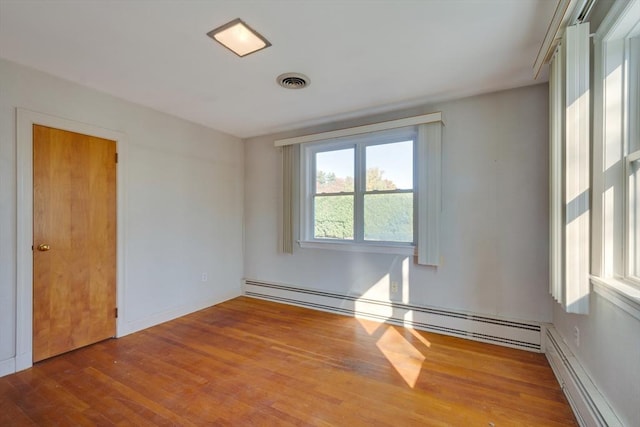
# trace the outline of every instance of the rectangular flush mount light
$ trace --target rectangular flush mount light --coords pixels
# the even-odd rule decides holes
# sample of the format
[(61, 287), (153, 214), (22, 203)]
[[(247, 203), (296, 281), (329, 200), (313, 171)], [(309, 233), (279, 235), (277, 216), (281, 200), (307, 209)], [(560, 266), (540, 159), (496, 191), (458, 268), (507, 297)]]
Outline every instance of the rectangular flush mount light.
[(242, 57), (265, 48), (271, 46), (270, 42), (238, 18), (207, 33), (207, 35), (215, 40), (241, 57)]

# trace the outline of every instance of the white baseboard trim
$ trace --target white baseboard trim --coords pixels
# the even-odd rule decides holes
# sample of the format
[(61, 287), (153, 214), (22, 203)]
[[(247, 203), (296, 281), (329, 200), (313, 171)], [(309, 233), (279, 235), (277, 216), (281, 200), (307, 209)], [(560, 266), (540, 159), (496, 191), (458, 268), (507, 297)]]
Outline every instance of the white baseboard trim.
[(580, 427), (615, 427), (623, 425), (597, 388), (589, 376), (578, 361), (555, 328), (549, 325), (546, 329), (546, 356), (572, 408)]
[(31, 351), (27, 352), (18, 353), (15, 358), (15, 372), (21, 371), (27, 369), (31, 367), (33, 363), (33, 356)]
[(11, 359), (7, 359), (0, 361), (0, 377), (2, 377), (16, 372), (16, 367), (15, 358), (9, 358)]
[(347, 295), (249, 279), (244, 279), (244, 292), (246, 296), (361, 318), (365, 318), (392, 324), (499, 345), (536, 352), (542, 352), (542, 329), (540, 323), (506, 319), (471, 313), (392, 301), (375, 300), (359, 296)]
[(142, 319), (131, 321), (124, 321), (121, 328), (118, 329), (117, 337), (119, 338), (166, 322), (218, 304), (237, 297), (242, 293), (235, 292), (224, 296), (197, 302), (185, 305), (149, 316)]

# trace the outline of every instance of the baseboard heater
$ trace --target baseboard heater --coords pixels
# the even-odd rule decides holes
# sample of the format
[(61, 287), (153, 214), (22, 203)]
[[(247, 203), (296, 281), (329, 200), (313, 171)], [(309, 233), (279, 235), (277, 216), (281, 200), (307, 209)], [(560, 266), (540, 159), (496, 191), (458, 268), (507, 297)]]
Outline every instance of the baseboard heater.
[(583, 427), (597, 426), (602, 427), (622, 427), (623, 425), (592, 381), (554, 327), (547, 327), (546, 332), (546, 356), (573, 410), (579, 425)]
[(520, 349), (542, 353), (541, 323), (511, 320), (470, 313), (391, 301), (384, 301), (358, 296), (341, 294), (249, 279), (244, 279), (244, 292), (246, 296), (315, 309), (350, 316), (369, 319), (412, 328)]

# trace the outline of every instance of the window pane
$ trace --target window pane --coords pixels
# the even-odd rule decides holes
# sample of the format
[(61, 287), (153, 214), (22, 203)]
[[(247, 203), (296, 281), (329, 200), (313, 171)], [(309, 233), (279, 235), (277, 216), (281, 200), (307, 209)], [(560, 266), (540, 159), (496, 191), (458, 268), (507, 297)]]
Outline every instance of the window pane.
[(354, 218), (354, 197), (351, 195), (343, 196), (316, 196), (314, 199), (314, 215), (315, 219), (314, 232), (314, 238), (319, 239), (338, 239), (353, 240), (354, 232), (354, 228), (353, 224)]
[(369, 146), (366, 147), (366, 163), (367, 167), (366, 176), (366, 191), (402, 189), (413, 189), (413, 140), (394, 143)]
[(413, 193), (398, 193), (394, 194), (366, 194), (364, 197), (364, 230), (365, 240), (374, 241), (413, 242)]
[(640, 35), (629, 40), (629, 102), (629, 138), (630, 152), (640, 150)]
[(630, 163), (631, 168), (629, 178), (629, 232), (629, 248), (631, 252), (631, 257), (630, 274), (636, 277), (640, 277), (640, 159)]
[(315, 157), (316, 173), (316, 193), (329, 193), (350, 192), (354, 192), (354, 148), (344, 149), (317, 153)]

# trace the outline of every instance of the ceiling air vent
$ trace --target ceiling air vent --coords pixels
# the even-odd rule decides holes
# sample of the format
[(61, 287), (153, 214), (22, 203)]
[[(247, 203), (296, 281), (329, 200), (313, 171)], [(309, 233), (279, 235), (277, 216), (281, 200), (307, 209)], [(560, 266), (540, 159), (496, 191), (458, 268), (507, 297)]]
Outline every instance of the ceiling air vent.
[(290, 89), (301, 89), (306, 87), (310, 85), (310, 79), (303, 74), (299, 73), (286, 73), (278, 76), (276, 80), (279, 85), (285, 88)]

